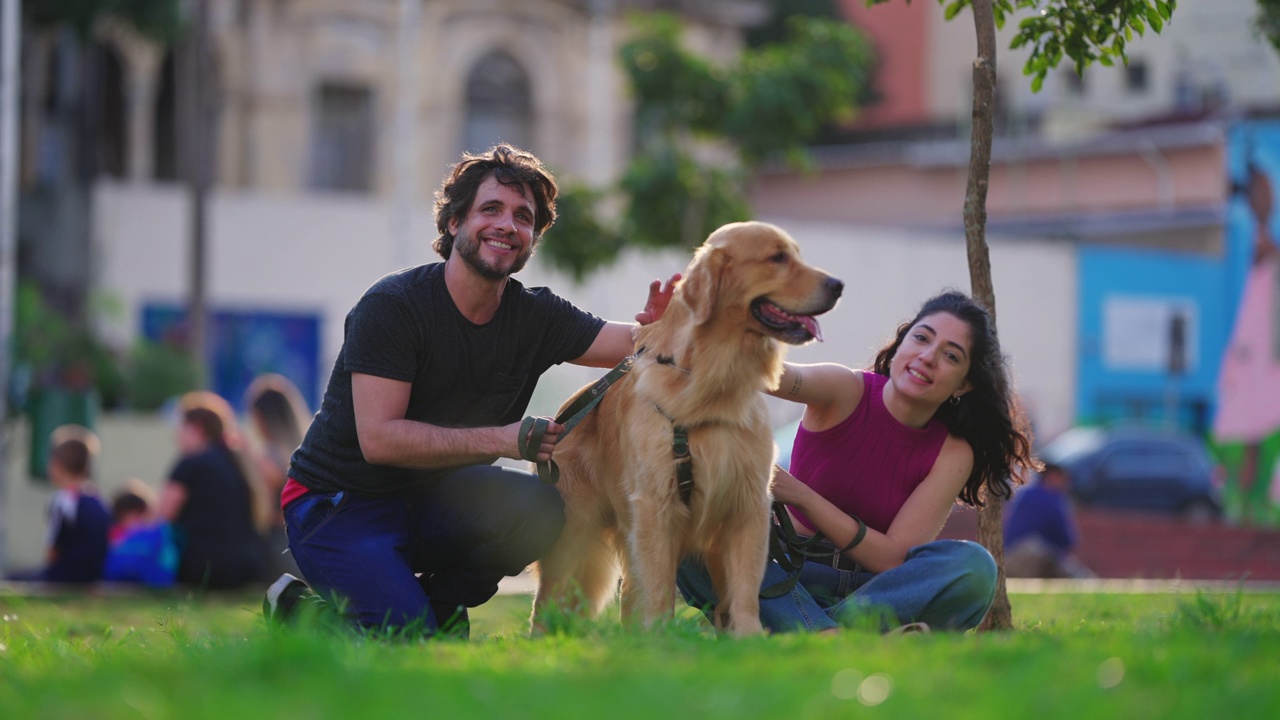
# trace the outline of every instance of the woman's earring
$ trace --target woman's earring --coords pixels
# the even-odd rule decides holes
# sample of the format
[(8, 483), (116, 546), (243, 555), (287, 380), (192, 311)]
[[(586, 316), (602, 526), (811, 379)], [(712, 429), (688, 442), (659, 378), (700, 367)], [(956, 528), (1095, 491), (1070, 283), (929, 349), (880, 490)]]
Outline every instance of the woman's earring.
[(961, 396), (955, 395), (950, 397), (950, 403), (953, 405), (959, 405)]

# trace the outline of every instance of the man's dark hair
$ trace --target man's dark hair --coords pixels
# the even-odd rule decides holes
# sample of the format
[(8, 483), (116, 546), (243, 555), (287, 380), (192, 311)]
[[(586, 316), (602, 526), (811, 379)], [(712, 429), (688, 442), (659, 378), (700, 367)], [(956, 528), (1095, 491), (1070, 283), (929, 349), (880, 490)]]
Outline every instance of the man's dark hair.
[(460, 223), (469, 212), (481, 184), (491, 175), (504, 185), (530, 188), (535, 206), (534, 237), (535, 242), (556, 218), (555, 202), (559, 189), (554, 178), (537, 157), (530, 153), (503, 142), (480, 154), (464, 153), (462, 160), (455, 164), (435, 195), (435, 205), (437, 228), (440, 234), (433, 244), (433, 248), (446, 260), (451, 256), (455, 236), (449, 229), (450, 220), (457, 219)]

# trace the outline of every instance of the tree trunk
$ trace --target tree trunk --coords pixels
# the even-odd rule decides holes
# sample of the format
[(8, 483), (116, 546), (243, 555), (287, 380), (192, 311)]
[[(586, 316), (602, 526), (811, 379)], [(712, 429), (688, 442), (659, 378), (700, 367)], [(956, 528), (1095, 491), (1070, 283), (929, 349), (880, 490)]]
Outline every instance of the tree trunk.
[[(989, 182), (995, 98), (996, 58), (995, 26), (991, 0), (974, 0), (972, 4), (977, 42), (977, 57), (974, 62), (971, 149), (964, 209), (964, 220), (971, 287), (974, 298), (988, 308), (994, 321), (996, 308), (988, 248), (985, 239), (986, 201)], [(996, 595), (992, 606), (979, 630), (1007, 629), (1012, 626), (1012, 615), (1005, 584), (1004, 553), (1001, 517), (1002, 499), (997, 497), (986, 497), (986, 506), (980, 509), (978, 517), (978, 539), (994, 556), (998, 569)]]

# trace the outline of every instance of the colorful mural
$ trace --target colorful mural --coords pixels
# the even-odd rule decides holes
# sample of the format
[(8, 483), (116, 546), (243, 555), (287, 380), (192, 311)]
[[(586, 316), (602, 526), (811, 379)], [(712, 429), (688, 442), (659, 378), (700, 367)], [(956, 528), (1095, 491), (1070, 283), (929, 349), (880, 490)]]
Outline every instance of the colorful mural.
[[(211, 315), (209, 342), (206, 351), (206, 364), (209, 369), (211, 389), (229, 401), (240, 412), (244, 393), (252, 379), (261, 373), (274, 372), (289, 378), (300, 390), (311, 409), (318, 408), (319, 379), (318, 370), (320, 322), (317, 314), (289, 313), (256, 310), (237, 311), (215, 310)], [(142, 333), (151, 340), (161, 340), (183, 325), (186, 310), (169, 304), (152, 303), (144, 306), (142, 314)]]
[(1213, 436), (1227, 469), (1229, 510), (1245, 523), (1274, 523), (1280, 520), (1280, 412), (1280, 251), (1275, 194), (1280, 180), (1280, 122), (1241, 123), (1233, 128), (1228, 140), (1227, 170), (1231, 183), (1226, 232), (1228, 274), (1233, 280), (1231, 335), (1224, 353), (1218, 388), (1218, 406), (1213, 425)]
[(1228, 128), (1222, 181), (1229, 190), (1222, 212), (1222, 252), (1193, 253), (1082, 242), (1079, 247), (1080, 355), (1077, 389), (1078, 421), (1084, 424), (1136, 421), (1184, 428), (1208, 439), (1222, 468), (1223, 492), (1228, 519), (1237, 523), (1280, 525), (1280, 219), (1276, 210), (1280, 200), (1280, 121), (1243, 121)]

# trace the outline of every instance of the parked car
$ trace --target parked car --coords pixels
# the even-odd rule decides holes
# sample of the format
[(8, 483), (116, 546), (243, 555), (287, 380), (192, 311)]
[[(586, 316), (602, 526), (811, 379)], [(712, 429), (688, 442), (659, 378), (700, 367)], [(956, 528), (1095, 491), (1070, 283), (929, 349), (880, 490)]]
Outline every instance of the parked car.
[(1223, 507), (1215, 467), (1202, 441), (1191, 434), (1143, 427), (1077, 427), (1064, 432), (1043, 448), (1041, 458), (1063, 466), (1071, 476), (1073, 493), (1079, 505), (1178, 514), (1200, 521), (1218, 518)]

